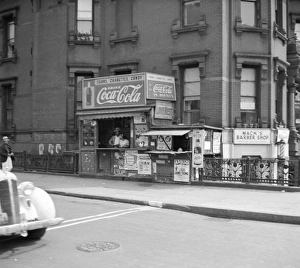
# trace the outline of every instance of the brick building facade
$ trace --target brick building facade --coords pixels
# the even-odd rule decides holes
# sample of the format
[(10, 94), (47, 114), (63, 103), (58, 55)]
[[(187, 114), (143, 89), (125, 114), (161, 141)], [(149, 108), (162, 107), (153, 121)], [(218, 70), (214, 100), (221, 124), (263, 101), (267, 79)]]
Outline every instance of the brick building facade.
[(175, 77), (177, 98), (174, 111), (173, 125), (181, 124), (191, 126), (199, 123), (222, 129), (222, 156), (235, 158), (245, 155), (259, 155), (263, 157), (277, 157), (276, 145), (261, 149), (256, 145), (246, 147), (234, 143), (235, 129), (250, 128), (271, 130), (270, 139), (275, 141), (276, 129), (279, 125), (289, 128), (292, 137), (289, 141), (289, 156), (298, 156), (298, 139), (295, 109), (299, 63), (299, 54), (296, 46), (292, 47), (291, 41), (295, 31), (295, 27), (300, 19), (295, 11), (300, 9), (300, 4), (296, 1), (270, 0), (266, 1), (220, 0), (215, 1), (195, 0), (90, 0), (50, 0), (14, 1), (0, 0), (0, 49), (1, 53), (0, 62), (1, 135), (9, 135), (13, 139), (15, 151), (24, 151), (37, 153), (42, 150), (45, 154), (52, 145), (56, 153), (79, 149), (79, 122), (76, 113), (82, 109), (81, 88), (81, 79), (143, 72), (156, 73)]

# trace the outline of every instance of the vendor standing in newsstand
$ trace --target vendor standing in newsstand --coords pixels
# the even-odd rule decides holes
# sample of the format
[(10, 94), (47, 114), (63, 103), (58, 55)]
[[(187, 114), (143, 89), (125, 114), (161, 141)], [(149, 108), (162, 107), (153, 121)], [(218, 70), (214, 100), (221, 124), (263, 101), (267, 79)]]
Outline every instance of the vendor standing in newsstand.
[(119, 147), (120, 145), (120, 133), (121, 135), (120, 131), (121, 131), (119, 127), (116, 127), (114, 130), (114, 135), (110, 138), (109, 143), (110, 146), (113, 147)]

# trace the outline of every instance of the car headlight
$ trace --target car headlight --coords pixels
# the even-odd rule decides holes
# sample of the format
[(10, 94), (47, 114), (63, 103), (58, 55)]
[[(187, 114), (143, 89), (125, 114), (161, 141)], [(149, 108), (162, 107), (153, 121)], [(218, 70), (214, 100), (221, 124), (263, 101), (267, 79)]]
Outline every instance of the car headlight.
[(18, 187), (20, 194), (27, 196), (30, 196), (33, 192), (35, 187), (32, 182), (23, 182), (21, 183), (20, 183)]

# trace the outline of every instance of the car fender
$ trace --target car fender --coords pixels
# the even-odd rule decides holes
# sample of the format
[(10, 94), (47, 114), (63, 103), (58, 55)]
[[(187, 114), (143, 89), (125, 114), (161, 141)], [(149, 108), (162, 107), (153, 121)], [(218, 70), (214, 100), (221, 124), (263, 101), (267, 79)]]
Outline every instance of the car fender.
[[(38, 214), (36, 209), (32, 202), (29, 197), (25, 196), (19, 196), (19, 200), (21, 219), (23, 220), (30, 221), (35, 220), (38, 218)], [(31, 204), (29, 205), (27, 199), (28, 201), (29, 199)]]
[(36, 186), (33, 192), (30, 196), (31, 201), (35, 208), (37, 212), (39, 221), (40, 220), (56, 218), (56, 211), (54, 203), (52, 199), (48, 193), (42, 189)]

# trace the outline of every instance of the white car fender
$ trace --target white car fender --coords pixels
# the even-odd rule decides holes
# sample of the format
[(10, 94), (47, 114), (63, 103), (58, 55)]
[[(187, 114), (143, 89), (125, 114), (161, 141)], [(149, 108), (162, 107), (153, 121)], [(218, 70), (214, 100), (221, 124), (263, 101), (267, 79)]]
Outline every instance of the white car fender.
[(48, 193), (42, 189), (38, 187), (35, 187), (33, 192), (30, 196), (31, 201), (37, 211), (39, 221), (40, 220), (56, 218), (56, 211), (54, 203), (52, 199)]
[[(23, 220), (30, 221), (35, 220), (38, 218), (38, 214), (36, 209), (35, 207), (32, 203), (29, 197), (25, 196), (19, 196), (19, 202), (20, 208), (21, 220)], [(31, 204), (29, 205), (27, 201), (28, 200), (29, 200)]]

